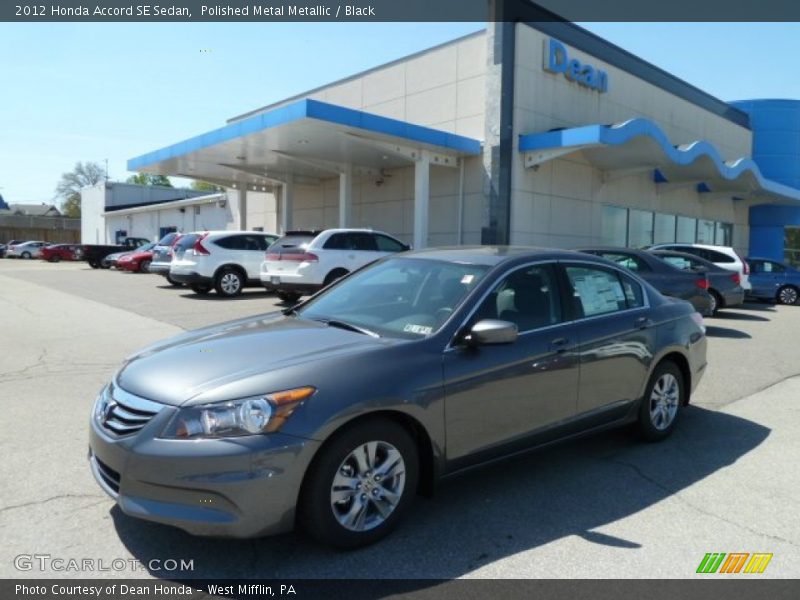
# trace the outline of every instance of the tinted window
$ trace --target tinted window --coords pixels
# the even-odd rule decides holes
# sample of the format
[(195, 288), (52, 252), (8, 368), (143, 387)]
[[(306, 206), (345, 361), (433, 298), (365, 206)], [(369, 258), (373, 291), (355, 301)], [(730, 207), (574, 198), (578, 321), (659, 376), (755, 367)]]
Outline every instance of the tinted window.
[(488, 318), (508, 321), (516, 324), (520, 332), (528, 331), (558, 323), (563, 320), (557, 285), (552, 265), (538, 265), (518, 270), (505, 277), (485, 300), (477, 311), (475, 321)]
[(355, 249), (362, 251), (377, 251), (378, 249), (374, 234), (366, 233), (353, 233), (351, 235), (354, 241)]
[(708, 249), (704, 249), (705, 256), (701, 256), (712, 262), (717, 263), (734, 263), (735, 259), (729, 255), (716, 251)]
[(214, 242), (216, 245), (226, 249), (233, 250), (240, 250), (245, 249), (244, 247), (243, 236), (229, 236), (218, 239)]
[(378, 250), (384, 252), (401, 252), (407, 249), (403, 244), (396, 240), (384, 235), (376, 234), (374, 237)]
[(313, 241), (315, 236), (311, 235), (288, 235), (282, 237), (272, 244), (267, 250), (272, 253), (293, 254), (303, 254), (308, 245)]
[(325, 243), (323, 247), (324, 249), (335, 250), (342, 250), (353, 249), (354, 247), (353, 243), (348, 234), (341, 233), (337, 233), (331, 235)]
[(578, 301), (578, 307), (584, 317), (589, 317), (611, 313), (627, 309), (626, 295), (617, 274), (613, 271), (600, 268), (577, 266), (567, 266), (566, 271), (574, 296)]

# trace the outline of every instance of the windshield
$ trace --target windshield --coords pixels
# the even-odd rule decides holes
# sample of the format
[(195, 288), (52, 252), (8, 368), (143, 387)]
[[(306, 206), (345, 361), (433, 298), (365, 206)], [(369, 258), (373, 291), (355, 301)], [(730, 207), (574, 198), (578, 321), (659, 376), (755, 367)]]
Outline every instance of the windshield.
[(393, 258), (378, 263), (354, 274), (309, 302), (296, 312), (300, 317), (339, 325), (344, 324), (383, 336), (418, 339), (435, 333), (488, 271), (488, 266), (409, 258)]

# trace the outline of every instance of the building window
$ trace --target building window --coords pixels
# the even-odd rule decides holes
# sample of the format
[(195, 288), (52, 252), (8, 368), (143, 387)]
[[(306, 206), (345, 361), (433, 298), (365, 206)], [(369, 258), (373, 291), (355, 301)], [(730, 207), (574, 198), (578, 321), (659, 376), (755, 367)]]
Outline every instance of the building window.
[(656, 213), (654, 221), (654, 244), (674, 243), (676, 240), (676, 216), (674, 215), (660, 213)]
[(800, 227), (785, 227), (784, 252), (784, 258), (786, 262), (796, 267), (800, 266)]
[(640, 248), (653, 244), (653, 213), (649, 211), (645, 211), (630, 209), (628, 220), (628, 246), (634, 248)]
[(733, 225), (728, 223), (716, 222), (715, 240), (715, 244), (722, 246), (732, 246), (732, 239)]
[(716, 222), (707, 220), (700, 219), (697, 223), (697, 235), (696, 239), (697, 243), (714, 245), (715, 223)]
[(676, 243), (695, 243), (696, 235), (696, 219), (682, 216), (677, 216), (676, 237)]
[(602, 239), (604, 245), (616, 246), (627, 247), (627, 231), (628, 209), (607, 205), (602, 207)]

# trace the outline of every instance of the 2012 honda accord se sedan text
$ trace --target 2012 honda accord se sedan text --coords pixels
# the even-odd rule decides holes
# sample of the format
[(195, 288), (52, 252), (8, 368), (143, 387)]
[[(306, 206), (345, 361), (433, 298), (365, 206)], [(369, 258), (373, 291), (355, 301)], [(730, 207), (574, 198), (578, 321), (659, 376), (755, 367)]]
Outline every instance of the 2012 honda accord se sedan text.
[(299, 524), (321, 541), (344, 549), (375, 542), (394, 527), (418, 492), (428, 492), (437, 479), (486, 461), (579, 433), (632, 423), (646, 440), (659, 440), (670, 434), (706, 367), (706, 340), (701, 317), (684, 301), (666, 298), (633, 274), (602, 258), (573, 252), (510, 247), (458, 247), (391, 255), (347, 276), (297, 307), (190, 332), (151, 346), (130, 357), (99, 395), (91, 418), (90, 465), (97, 481), (128, 515), (177, 526), (193, 534), (244, 537), (279, 533)]

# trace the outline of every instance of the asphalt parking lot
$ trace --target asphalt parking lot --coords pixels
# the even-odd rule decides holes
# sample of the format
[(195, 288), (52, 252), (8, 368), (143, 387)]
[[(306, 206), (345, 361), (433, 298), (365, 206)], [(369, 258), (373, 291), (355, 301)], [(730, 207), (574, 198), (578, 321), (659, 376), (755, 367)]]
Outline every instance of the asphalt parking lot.
[[(0, 260), (0, 400), (2, 404), (0, 486), (0, 577), (97, 577), (428, 578), (476, 577), (497, 578), (691, 578), (706, 552), (764, 552), (775, 554), (763, 577), (800, 577), (800, 404), (800, 359), (797, 354), (800, 308), (752, 304), (708, 320), (709, 369), (674, 436), (661, 444), (642, 445), (622, 431), (606, 433), (471, 472), (443, 485), (433, 499), (420, 499), (408, 520), (388, 539), (375, 546), (349, 553), (330, 552), (298, 534), (248, 541), (200, 539), (170, 528), (125, 517), (95, 484), (87, 465), (87, 422), (94, 397), (127, 354), (148, 343), (186, 329), (268, 311), (280, 306), (276, 298), (256, 288), (227, 301), (170, 287), (161, 277), (93, 270), (81, 263), (65, 264)], [(15, 556), (36, 554), (105, 562), (134, 559), (147, 566), (84, 573), (16, 569)], [(155, 569), (151, 559), (193, 559), (194, 571), (179, 573)]]

